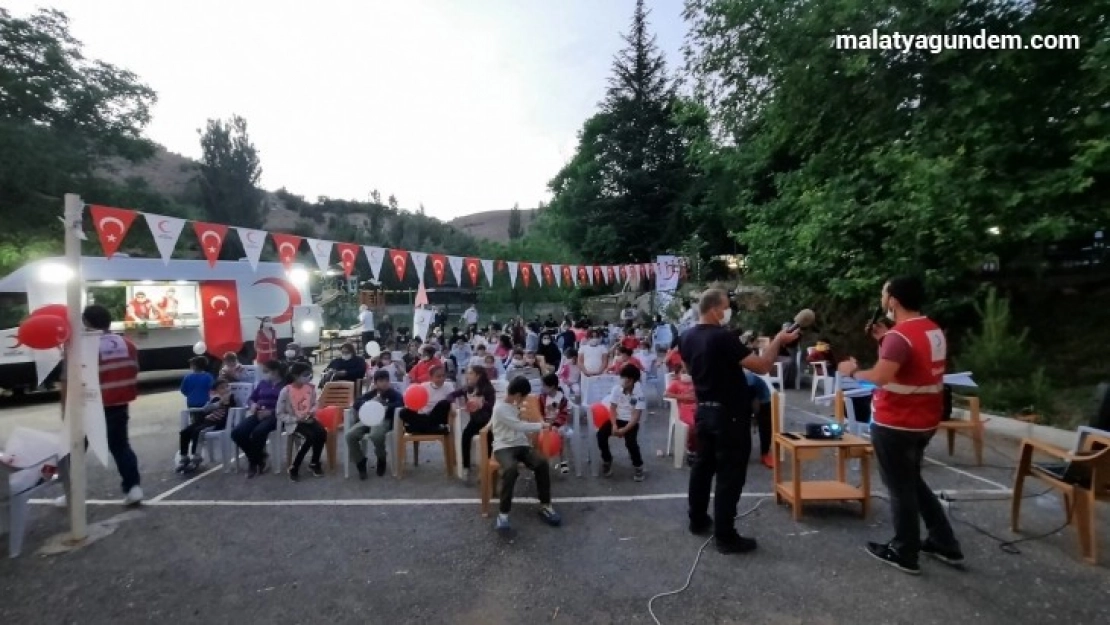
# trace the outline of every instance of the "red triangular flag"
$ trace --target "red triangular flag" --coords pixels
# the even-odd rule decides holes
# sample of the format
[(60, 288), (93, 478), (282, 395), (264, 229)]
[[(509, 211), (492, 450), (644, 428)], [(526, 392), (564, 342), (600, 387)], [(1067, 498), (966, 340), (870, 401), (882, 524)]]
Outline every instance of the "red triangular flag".
[(272, 233), (271, 235), (275, 247), (278, 253), (279, 260), (283, 265), (287, 271), (291, 269), (292, 265), (295, 261), (303, 237), (291, 234), (277, 233)]
[(577, 268), (577, 272), (578, 276), (577, 284), (582, 285), (587, 285), (590, 283), (589, 274), (589, 270), (584, 266), (579, 265)]
[(359, 244), (345, 243), (337, 243), (336, 245), (344, 272), (346, 277), (350, 277), (354, 270), (360, 249)]
[(553, 269), (551, 263), (542, 263), (543, 280), (544, 284), (549, 287), (555, 284), (555, 277)]
[(389, 254), (391, 262), (394, 268), (399, 281), (404, 281), (406, 271), (408, 256), (408, 252), (404, 250), (389, 249)]
[(93, 220), (93, 224), (102, 246), (105, 256), (109, 258), (116, 254), (137, 215), (137, 211), (96, 205), (90, 205), (90, 212)]
[(217, 262), (225, 240), (228, 229), (228, 225), (214, 224), (202, 222), (193, 222), (194, 230), (200, 244), (201, 249), (209, 263), (210, 267), (214, 267)]
[(629, 278), (628, 266), (622, 264), (619, 268), (619, 276), (621, 283), (627, 282)]
[(531, 264), (527, 262), (522, 262), (520, 265), (520, 271), (524, 286), (526, 288), (530, 287)]
[(445, 255), (441, 254), (430, 254), (429, 257), (432, 267), (434, 276), (438, 285), (442, 285), (444, 280), (447, 266), (447, 259)]
[(562, 270), (562, 284), (566, 286), (573, 286), (573, 266), (569, 265), (563, 265)]
[(600, 266), (594, 266), (592, 270), (594, 278), (594, 285), (601, 285), (604, 281), (604, 272)]
[(606, 269), (608, 276), (608, 283), (612, 284), (617, 282), (617, 275), (614, 266), (607, 266)]
[(466, 258), (464, 264), (466, 272), (470, 279), (472, 287), (476, 287), (479, 285), (480, 271), (480, 266), (479, 259), (475, 258)]

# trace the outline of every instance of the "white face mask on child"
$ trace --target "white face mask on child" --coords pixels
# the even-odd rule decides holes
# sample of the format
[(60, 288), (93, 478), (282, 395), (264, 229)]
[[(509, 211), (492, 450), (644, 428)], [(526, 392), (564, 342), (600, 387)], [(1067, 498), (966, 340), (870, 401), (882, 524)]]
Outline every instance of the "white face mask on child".
[(290, 359), (296, 356), (296, 351), (294, 350), (286, 350), (285, 353), (286, 358), (290, 358)]

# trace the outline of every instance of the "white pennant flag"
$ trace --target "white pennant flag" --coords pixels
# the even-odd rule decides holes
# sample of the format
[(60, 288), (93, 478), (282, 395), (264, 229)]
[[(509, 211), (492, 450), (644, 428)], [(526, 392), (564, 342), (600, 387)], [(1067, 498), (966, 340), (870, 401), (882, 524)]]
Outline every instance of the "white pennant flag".
[(418, 280), (420, 285), (424, 285), (424, 276), (428, 254), (427, 253), (410, 251), (409, 254), (413, 262)]
[(335, 242), (308, 238), (307, 241), (321, 271), (327, 271), (329, 267), (331, 258), (331, 253)]
[(542, 287), (544, 286), (544, 275), (542, 269), (542, 263), (533, 262), (532, 265), (535, 279), (536, 277), (537, 286)]
[(258, 265), (267, 234), (266, 231), (235, 227), (247, 258), (253, 270), (257, 270)]
[(463, 279), (462, 274), (464, 261), (462, 257), (454, 256), (448, 256), (447, 258), (457, 284), (461, 286), (463, 283)]
[(552, 266), (554, 279), (557, 287), (561, 287), (562, 265), (557, 264)]
[(489, 285), (491, 287), (493, 286), (494, 272), (494, 261), (492, 260), (481, 259), (481, 263)]
[(165, 264), (168, 265), (186, 221), (180, 218), (144, 213), (144, 217), (153, 236), (157, 247)]
[(507, 264), (512, 288), (515, 288), (515, 285), (518, 273), (519, 263), (516, 261), (507, 261)]
[(380, 280), (380, 272), (384, 261), (385, 253), (385, 248), (368, 246), (364, 246), (364, 252), (368, 259), (370, 269), (375, 280)]

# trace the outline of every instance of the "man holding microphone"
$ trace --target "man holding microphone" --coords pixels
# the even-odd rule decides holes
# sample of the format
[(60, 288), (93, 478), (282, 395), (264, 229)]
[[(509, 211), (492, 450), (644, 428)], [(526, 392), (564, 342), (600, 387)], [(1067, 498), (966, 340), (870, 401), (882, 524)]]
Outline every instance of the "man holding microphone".
[[(697, 402), (695, 426), (699, 456), (690, 474), (689, 493), (689, 530), (701, 536), (713, 529), (718, 550), (722, 553), (745, 553), (756, 549), (756, 540), (738, 535), (734, 525), (739, 498), (746, 480), (747, 466), (751, 452), (752, 394), (746, 383), (745, 368), (757, 374), (765, 374), (771, 370), (781, 347), (794, 341), (798, 335), (798, 330), (780, 332), (760, 357), (748, 349), (728, 327), (732, 312), (727, 294), (720, 289), (711, 289), (702, 294), (698, 306), (700, 316), (699, 323), (679, 336), (678, 349), (694, 384)], [(707, 514), (714, 474), (717, 478), (714, 508), (716, 521)]]
[[(920, 475), (924, 453), (941, 420), (943, 408), (943, 377), (946, 366), (946, 339), (942, 330), (920, 312), (925, 302), (924, 286), (918, 278), (896, 276), (884, 285), (881, 297), (882, 310), (895, 322), (892, 328), (879, 323), (870, 324), (867, 330), (879, 343), (879, 361), (872, 369), (862, 371), (854, 359), (842, 362), (838, 368), (841, 375), (874, 383), (878, 387), (874, 393), (871, 439), (882, 479), (888, 488), (895, 535), (888, 543), (867, 543), (868, 554), (908, 574), (920, 575), (919, 554), (923, 553), (952, 565), (963, 563), (963, 554), (942, 505)], [(919, 517), (924, 520), (929, 535), (922, 543)]]

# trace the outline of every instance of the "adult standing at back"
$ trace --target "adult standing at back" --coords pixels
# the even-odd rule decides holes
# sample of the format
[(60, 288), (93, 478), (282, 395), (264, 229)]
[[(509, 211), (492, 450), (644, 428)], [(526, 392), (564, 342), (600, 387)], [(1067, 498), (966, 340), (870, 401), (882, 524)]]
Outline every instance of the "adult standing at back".
[[(125, 337), (111, 333), (111, 314), (104, 306), (90, 305), (82, 312), (82, 321), (88, 330), (100, 332), (98, 356), (98, 368), (108, 447), (116, 464), (120, 476), (125, 505), (137, 505), (143, 500), (137, 458), (130, 444), (128, 432), (129, 414), (129, 403), (137, 399), (138, 351), (135, 345)], [(62, 392), (63, 402), (66, 395), (64, 386)]]
[(463, 319), (467, 328), (467, 333), (473, 333), (477, 332), (478, 316), (478, 312), (476, 309), (475, 305), (471, 304), (463, 313)]
[[(866, 549), (870, 555), (906, 573), (920, 575), (919, 554), (924, 553), (952, 565), (963, 563), (963, 554), (942, 505), (920, 475), (924, 452), (939, 426), (944, 406), (943, 377), (946, 368), (947, 346), (943, 330), (921, 313), (925, 303), (925, 290), (921, 281), (913, 277), (896, 277), (888, 281), (882, 289), (881, 306), (895, 323), (892, 329), (877, 323), (866, 329), (879, 343), (879, 361), (872, 369), (861, 371), (854, 358), (844, 362), (837, 368), (842, 375), (874, 383), (878, 387), (874, 395), (871, 437), (881, 476), (889, 491), (895, 536), (887, 543), (868, 543)], [(921, 542), (919, 517), (924, 520), (928, 533), (926, 540)]]
[(359, 306), (358, 323), (358, 327), (361, 331), (361, 343), (360, 347), (365, 350), (367, 344), (375, 339), (375, 330), (374, 315), (367, 305), (364, 304)]
[[(747, 466), (751, 452), (751, 435), (752, 403), (744, 368), (763, 375), (771, 370), (780, 346), (796, 340), (798, 332), (780, 332), (772, 342), (772, 349), (764, 351), (765, 356), (758, 356), (745, 347), (728, 327), (732, 312), (727, 294), (720, 289), (711, 289), (702, 294), (699, 304), (700, 322), (681, 335), (678, 342), (678, 348), (694, 384), (696, 397), (695, 428), (699, 454), (690, 475), (688, 498), (689, 504), (689, 529), (693, 534), (703, 535), (713, 530), (718, 551), (725, 553), (744, 553), (756, 549), (756, 540), (739, 535), (734, 526), (738, 501), (746, 480)], [(707, 514), (714, 474), (717, 480), (714, 506), (715, 520)]]

